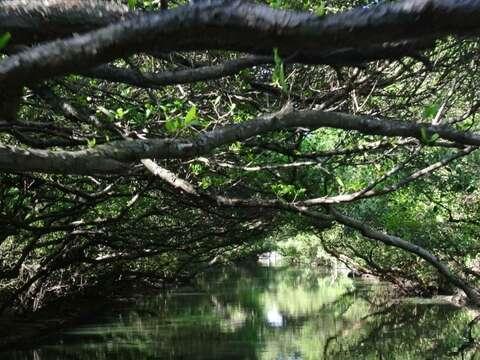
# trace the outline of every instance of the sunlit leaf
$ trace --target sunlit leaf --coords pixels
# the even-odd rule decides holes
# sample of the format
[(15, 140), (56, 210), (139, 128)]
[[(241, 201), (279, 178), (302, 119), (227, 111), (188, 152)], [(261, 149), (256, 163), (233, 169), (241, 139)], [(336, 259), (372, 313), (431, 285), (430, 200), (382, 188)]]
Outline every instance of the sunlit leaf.
[(424, 108), (423, 113), (423, 117), (427, 119), (433, 119), (439, 111), (440, 105), (436, 103), (432, 103)]
[(167, 120), (165, 124), (165, 129), (170, 133), (174, 133), (178, 131), (179, 127), (179, 123), (177, 119), (173, 118), (168, 120)]
[(184, 125), (187, 127), (193, 123), (197, 118), (197, 109), (195, 105), (193, 105), (189, 110), (185, 116), (184, 121)]
[(8, 32), (7, 32), (0, 36), (0, 49), (3, 49), (9, 42), (11, 38), (11, 34)]
[(336, 177), (336, 181), (341, 188), (345, 188), (345, 184), (344, 183), (341, 179), (342, 178)]
[(128, 0), (128, 5), (130, 9), (134, 9), (136, 7), (137, 1), (138, 0)]
[(284, 71), (284, 66), (283, 61), (280, 56), (276, 47), (273, 52), (274, 56), (274, 69), (272, 75), (272, 84), (280, 88), (285, 91), (287, 87), (286, 86), (285, 76)]
[(317, 16), (324, 16), (326, 11), (325, 1), (320, 1), (320, 5), (319, 3), (315, 8), (314, 11)]
[(420, 130), (421, 136), (421, 142), (427, 145), (433, 145), (435, 142), (439, 137), (439, 135), (435, 133), (431, 135), (429, 135), (427, 129), (424, 127), (423, 126)]

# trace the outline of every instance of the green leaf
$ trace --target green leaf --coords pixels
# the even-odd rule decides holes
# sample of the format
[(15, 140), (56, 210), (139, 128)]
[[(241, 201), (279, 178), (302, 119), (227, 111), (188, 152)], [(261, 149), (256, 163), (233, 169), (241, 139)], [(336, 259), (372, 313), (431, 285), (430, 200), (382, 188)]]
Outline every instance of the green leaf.
[(233, 152), (239, 154), (242, 148), (242, 143), (240, 142), (234, 142), (229, 146), (229, 150)]
[(7, 32), (0, 36), (0, 49), (3, 49), (7, 45), (11, 38), (11, 34), (8, 32)]
[(203, 168), (202, 164), (196, 163), (194, 164), (190, 164), (190, 169), (194, 175), (200, 175), (203, 169)]
[(130, 9), (134, 9), (136, 7), (137, 1), (138, 0), (128, 0), (128, 5)]
[(205, 190), (212, 186), (213, 182), (211, 177), (207, 176), (203, 178), (202, 178), (199, 183), (200, 187)]
[(426, 128), (423, 127), (420, 129), (422, 141), (426, 141), (428, 140), (428, 136)]
[(151, 116), (153, 111), (152, 110), (151, 108), (147, 108), (145, 112), (145, 116), (147, 119)]
[(123, 110), (123, 108), (117, 108), (115, 112), (115, 118), (119, 120), (122, 120), (125, 116), (126, 115), (131, 111), (129, 110)]
[(317, 16), (324, 16), (326, 12), (326, 8), (325, 3), (324, 1), (320, 1), (320, 5), (319, 3), (315, 8), (314, 11)]
[(180, 125), (177, 119), (175, 118), (171, 118), (173, 119), (168, 119), (165, 124), (165, 129), (166, 127), (167, 132), (172, 133), (176, 133), (179, 128)]
[(433, 145), (435, 142), (439, 137), (440, 136), (436, 133), (431, 134), (433, 135), (429, 135), (427, 130), (424, 126), (420, 129), (421, 137), (420, 141), (424, 144), (429, 145)]
[(286, 84), (284, 72), (284, 66), (283, 61), (280, 56), (276, 47), (273, 51), (274, 57), (274, 70), (272, 74), (272, 82), (274, 86), (280, 87), (285, 92), (287, 87)]
[(433, 119), (436, 115), (438, 112), (440, 108), (440, 105), (436, 103), (432, 103), (424, 108), (423, 115), (423, 117), (429, 119)]
[(195, 105), (193, 105), (189, 110), (185, 116), (184, 119), (184, 126), (187, 127), (191, 125), (197, 118), (197, 109)]
[(96, 139), (94, 138), (92, 139), (87, 139), (87, 144), (88, 148), (94, 148), (96, 145)]
[(271, 0), (270, 3), (270, 5), (272, 8), (279, 9), (282, 7), (282, 0)]
[(345, 188), (345, 184), (344, 183), (341, 179), (342, 178), (336, 177), (335, 179), (337, 183), (340, 187), (340, 188), (344, 189)]

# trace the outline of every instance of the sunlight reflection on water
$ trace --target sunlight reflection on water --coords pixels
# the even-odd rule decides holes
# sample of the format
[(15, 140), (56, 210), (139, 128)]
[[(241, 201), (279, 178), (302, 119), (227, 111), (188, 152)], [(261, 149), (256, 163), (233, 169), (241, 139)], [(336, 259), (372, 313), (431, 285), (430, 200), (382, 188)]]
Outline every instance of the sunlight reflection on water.
[(276, 306), (273, 306), (266, 310), (266, 314), (267, 322), (270, 326), (275, 327), (282, 327), (283, 325), (283, 317)]
[[(123, 310), (105, 314), (93, 322), (44, 339), (33, 349), (0, 353), (0, 359), (17, 360), (57, 360), (61, 359), (92, 360), (180, 359), (217, 360), (296, 360), (347, 359), (439, 359), (463, 346), (465, 326), (475, 315), (464, 310), (445, 305), (414, 301), (401, 303), (391, 301), (385, 287), (380, 284), (367, 283), (341, 275), (333, 276), (325, 272), (277, 267), (240, 267), (227, 269), (199, 278), (196, 286), (199, 291), (171, 292), (148, 297)], [(472, 349), (464, 359), (475, 359), (477, 349)]]

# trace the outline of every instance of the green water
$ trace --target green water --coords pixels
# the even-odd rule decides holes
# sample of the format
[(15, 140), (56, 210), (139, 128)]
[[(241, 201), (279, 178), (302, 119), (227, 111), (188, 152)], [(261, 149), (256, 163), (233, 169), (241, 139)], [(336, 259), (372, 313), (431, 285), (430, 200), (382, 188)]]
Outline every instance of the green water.
[[(130, 307), (98, 318), (94, 322), (42, 339), (39, 344), (30, 349), (0, 353), (0, 359), (24, 360), (103, 359), (257, 359), (266, 360), (349, 359), (428, 359), (451, 358), (480, 359), (480, 349), (469, 345), (458, 355), (452, 354), (466, 343), (465, 328), (475, 314), (471, 311), (425, 301), (393, 302), (385, 286), (356, 281), (343, 277), (321, 274), (307, 270), (256, 267), (220, 271), (200, 279), (194, 290), (172, 292), (145, 299)], [(473, 336), (480, 336), (480, 329), (474, 327)]]

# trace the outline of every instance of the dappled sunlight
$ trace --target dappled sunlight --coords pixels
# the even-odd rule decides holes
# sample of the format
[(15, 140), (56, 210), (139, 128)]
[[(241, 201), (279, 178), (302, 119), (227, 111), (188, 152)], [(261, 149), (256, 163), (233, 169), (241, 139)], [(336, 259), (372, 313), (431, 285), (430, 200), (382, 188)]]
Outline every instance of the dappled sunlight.
[(266, 309), (276, 308), (281, 313), (288, 317), (301, 317), (319, 311), (326, 305), (335, 301), (341, 296), (353, 290), (353, 285), (351, 280), (345, 277), (338, 278), (334, 281), (329, 277), (319, 279), (313, 284), (299, 282), (289, 283), (285, 281), (277, 283), (271, 290), (262, 294), (260, 298)]

